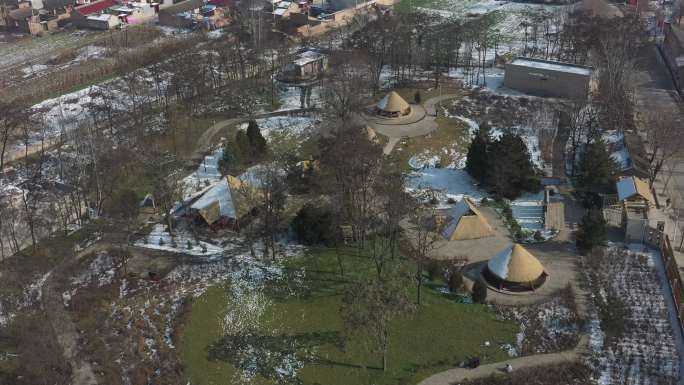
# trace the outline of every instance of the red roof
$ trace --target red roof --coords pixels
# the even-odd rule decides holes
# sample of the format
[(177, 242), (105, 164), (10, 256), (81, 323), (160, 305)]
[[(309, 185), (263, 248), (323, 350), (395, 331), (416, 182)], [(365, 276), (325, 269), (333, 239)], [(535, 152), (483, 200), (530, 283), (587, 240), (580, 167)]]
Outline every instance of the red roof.
[(208, 3), (209, 4), (222, 7), (227, 6), (233, 6), (233, 1), (231, 0), (209, 0)]
[(76, 11), (83, 15), (88, 15), (94, 13), (100, 12), (117, 4), (116, 0), (100, 0), (87, 4), (82, 5), (75, 7)]

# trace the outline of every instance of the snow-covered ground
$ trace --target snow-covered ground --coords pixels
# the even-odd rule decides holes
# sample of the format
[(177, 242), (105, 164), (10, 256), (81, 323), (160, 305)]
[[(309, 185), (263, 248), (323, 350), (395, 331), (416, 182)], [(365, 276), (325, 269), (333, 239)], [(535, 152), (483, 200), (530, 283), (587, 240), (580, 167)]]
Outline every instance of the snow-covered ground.
[[(594, 295), (590, 308), (590, 316), (588, 321), (592, 353), (588, 360), (598, 371), (597, 383), (601, 385), (618, 384), (632, 385), (674, 383), (679, 383), (680, 373), (680, 353), (676, 347), (681, 345), (681, 341), (675, 341), (663, 287), (656, 267), (658, 255), (654, 249), (643, 252), (643, 245), (630, 246), (628, 250), (617, 245), (606, 248), (602, 256), (594, 255), (586, 256), (594, 260), (586, 262), (583, 270)], [(624, 320), (620, 323), (624, 330), (612, 339), (608, 341), (604, 323), (607, 317), (613, 317), (608, 311), (619, 312), (617, 301), (624, 310)], [(605, 309), (603, 319), (601, 309)]]
[[(301, 108), (303, 103), (303, 92), (301, 87), (288, 85), (282, 83), (278, 83), (278, 95), (280, 103), (280, 107), (279, 110), (292, 110)], [(311, 107), (320, 107), (322, 103), (321, 90), (320, 86), (311, 86), (309, 99)]]
[[(127, 105), (124, 101), (127, 97), (123, 92), (111, 89), (107, 91), (103, 86), (92, 86), (87, 88), (43, 101), (30, 107), (35, 113), (33, 118), (38, 120), (43, 129), (33, 133), (30, 141), (39, 143), (43, 138), (47, 139), (56, 137), (63, 133), (73, 130), (81, 124), (91, 118), (91, 113), (98, 108), (105, 105), (119, 111), (126, 110)], [(107, 93), (109, 97), (103, 98), (103, 93)]]
[(463, 169), (442, 168), (426, 168), (421, 170), (412, 172), (407, 180), (407, 191), (416, 197), (423, 200), (428, 201), (434, 197), (438, 200), (441, 205), (449, 205), (445, 202), (450, 198), (456, 201), (460, 201), (465, 195), (477, 202), (487, 195), (477, 187), (473, 178)]
[(169, 233), (165, 224), (156, 224), (150, 233), (146, 236), (135, 242), (136, 246), (150, 249), (161, 250), (170, 252), (195, 256), (201, 256), (211, 258), (215, 258), (221, 256), (224, 251), (223, 247), (204, 241), (198, 239), (187, 232), (178, 229), (174, 230), (173, 234)]
[(561, 293), (548, 301), (528, 306), (495, 306), (496, 314), (502, 319), (516, 321), (520, 326), (520, 330), (516, 337), (516, 346), (508, 351), (512, 355), (525, 355), (557, 352), (573, 348), (579, 339), (579, 318), (574, 307), (573, 293), (568, 289), (564, 289)]
[(220, 161), (223, 157), (223, 148), (218, 148), (208, 155), (205, 156), (194, 172), (187, 176), (182, 180), (183, 188), (183, 199), (186, 200), (204, 191), (213, 184), (221, 180), (222, 176), (219, 166)]
[(537, 193), (524, 193), (519, 197), (512, 201), (511, 200), (510, 206), (514, 217), (522, 229), (533, 230), (542, 230), (544, 223), (544, 190)]
[[(300, 136), (310, 133), (314, 126), (319, 123), (319, 118), (307, 116), (276, 116), (272, 117), (256, 119), (257, 124), (263, 136), (268, 139), (274, 136), (283, 134), (288, 135)], [(240, 128), (246, 130), (247, 126), (247, 123), (243, 123)]]

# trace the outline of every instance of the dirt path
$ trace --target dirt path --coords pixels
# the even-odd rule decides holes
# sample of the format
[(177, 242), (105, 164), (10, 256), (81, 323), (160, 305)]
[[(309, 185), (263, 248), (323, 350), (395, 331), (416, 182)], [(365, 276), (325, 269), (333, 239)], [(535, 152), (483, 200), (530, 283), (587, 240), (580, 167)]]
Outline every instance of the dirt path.
[(72, 385), (97, 385), (97, 379), (90, 363), (79, 356), (79, 349), (78, 345), (79, 335), (71, 316), (64, 306), (61, 287), (69, 280), (71, 268), (82, 258), (91, 253), (107, 249), (110, 245), (103, 242), (97, 242), (78, 253), (63, 260), (60, 264), (53, 268), (42, 290), (44, 301), (42, 306), (47, 315), (59, 343), (62, 348), (64, 356), (72, 368)]
[(588, 351), (588, 337), (583, 335), (575, 348), (571, 350), (556, 353), (532, 355), (480, 366), (474, 369), (462, 368), (455, 368), (431, 376), (419, 383), (419, 385), (449, 385), (458, 384), (462, 381), (470, 380), (487, 377), (493, 375), (505, 375), (506, 373), (502, 370), (506, 364), (510, 364), (514, 370), (570, 362), (580, 359), (582, 355)]

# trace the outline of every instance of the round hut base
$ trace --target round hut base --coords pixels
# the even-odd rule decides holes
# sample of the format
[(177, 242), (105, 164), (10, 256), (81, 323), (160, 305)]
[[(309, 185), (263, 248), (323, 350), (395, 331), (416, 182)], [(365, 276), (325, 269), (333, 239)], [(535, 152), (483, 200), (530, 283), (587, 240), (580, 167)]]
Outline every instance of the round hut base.
[(534, 291), (543, 285), (546, 281), (548, 274), (544, 273), (534, 281), (528, 282), (513, 282), (501, 279), (490, 271), (486, 266), (482, 273), (482, 275), (487, 283), (489, 285), (498, 291), (507, 292), (505, 291), (514, 292), (529, 292)]

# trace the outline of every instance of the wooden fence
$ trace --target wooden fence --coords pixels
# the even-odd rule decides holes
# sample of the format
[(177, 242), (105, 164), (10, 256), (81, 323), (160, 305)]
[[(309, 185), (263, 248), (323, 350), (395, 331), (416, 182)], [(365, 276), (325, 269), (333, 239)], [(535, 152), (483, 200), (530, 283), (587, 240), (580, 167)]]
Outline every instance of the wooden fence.
[(684, 334), (684, 302), (684, 288), (679, 270), (669, 238), (666, 234), (661, 243), (660, 250), (666, 273), (669, 282), (677, 312), (679, 322), (679, 326)]

